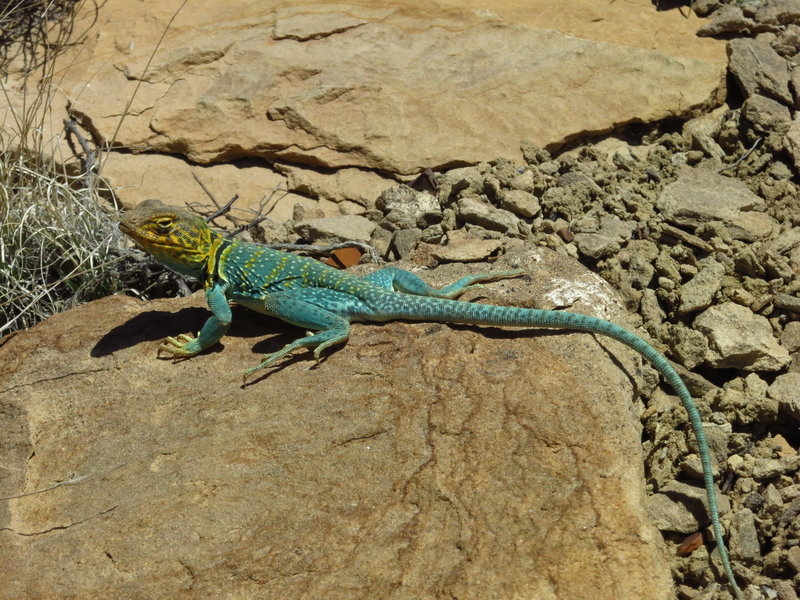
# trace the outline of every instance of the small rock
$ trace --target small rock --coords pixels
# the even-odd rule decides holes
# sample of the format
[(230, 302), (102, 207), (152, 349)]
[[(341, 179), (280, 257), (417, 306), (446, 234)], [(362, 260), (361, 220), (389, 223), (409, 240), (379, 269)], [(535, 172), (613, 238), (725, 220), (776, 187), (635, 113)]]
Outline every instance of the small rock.
[(759, 7), (755, 18), (758, 23), (781, 26), (797, 23), (800, 19), (800, 2), (797, 0), (770, 0)]
[(465, 239), (451, 242), (444, 246), (436, 248), (432, 250), (432, 256), (440, 262), (476, 262), (485, 260), (490, 256), (499, 250), (502, 246), (502, 242), (499, 240)]
[(711, 21), (701, 26), (697, 32), (697, 36), (716, 36), (726, 34), (730, 34), (749, 35), (753, 32), (760, 29), (754, 20), (744, 16), (741, 8), (732, 4), (723, 6), (712, 14)]
[(444, 230), (441, 224), (435, 224), (423, 229), (420, 240), (424, 242), (434, 244), (438, 244), (442, 239), (444, 235)]
[(389, 258), (389, 250), (393, 234), (388, 230), (381, 227), (376, 227), (372, 234), (369, 244), (375, 249), (379, 256), (385, 258)]
[(797, 352), (800, 348), (800, 321), (792, 321), (787, 323), (781, 335), (780, 340), (781, 345), (791, 353)]
[(763, 496), (764, 501), (761, 509), (762, 511), (762, 516), (779, 516), (783, 508), (783, 500), (780, 493), (774, 485), (771, 482), (764, 491)]
[(706, 337), (700, 332), (687, 327), (680, 323), (669, 326), (669, 344), (677, 360), (688, 369), (692, 369), (703, 363), (708, 353), (708, 343)]
[(756, 458), (753, 468), (752, 477), (759, 481), (763, 481), (773, 479), (781, 475), (795, 471), (800, 467), (800, 456), (790, 456), (776, 459), (768, 458)]
[[(578, 231), (574, 237), (575, 244), (583, 255), (596, 259), (617, 253), (621, 247), (621, 243), (630, 239), (635, 227), (635, 223), (623, 221), (615, 216), (602, 215), (599, 219), (589, 216), (582, 219), (576, 224), (574, 229)], [(591, 229), (596, 229), (593, 233)]]
[(519, 232), (519, 219), (509, 211), (495, 208), (477, 197), (473, 196), (459, 198), (457, 205), (459, 219), (466, 223), (477, 225), (493, 231), (514, 234)]
[(793, 99), (789, 89), (789, 73), (786, 61), (775, 51), (765, 37), (760, 36), (754, 39), (748, 38), (740, 38), (731, 40), (728, 45), (729, 69), (746, 98), (758, 93), (768, 96), (788, 106), (792, 104)]
[(800, 114), (795, 116), (795, 117), (783, 140), (787, 151), (793, 160), (795, 170), (800, 171)]
[(690, 280), (682, 286), (680, 294), (681, 300), (678, 312), (683, 315), (705, 309), (709, 307), (715, 295), (720, 288), (725, 271), (725, 266), (711, 258), (701, 261), (701, 270)]
[(733, 238), (745, 241), (753, 241), (769, 237), (779, 229), (778, 222), (759, 210), (765, 209), (765, 202), (753, 193), (742, 181), (723, 176), (706, 169), (685, 167), (680, 170), (678, 179), (664, 188), (655, 204), (666, 220), (678, 226), (696, 229), (709, 222), (720, 221)]
[(761, 556), (760, 545), (757, 532), (754, 513), (749, 508), (743, 508), (735, 513), (731, 519), (730, 542), (730, 550), (732, 557), (746, 564), (753, 564), (760, 562)]
[(774, 300), (774, 304), (777, 308), (797, 313), (800, 313), (800, 298), (787, 294), (776, 294)]
[[(777, 600), (798, 600), (798, 596), (794, 585), (791, 581), (775, 579), (771, 581), (777, 594)], [(775, 565), (779, 568), (780, 560), (779, 555)], [(776, 550), (769, 554), (775, 553), (782, 554), (781, 552)], [(765, 568), (767, 565), (767, 559), (765, 559)], [(775, 568), (773, 572), (777, 571)]]
[(800, 421), (800, 373), (793, 372), (790, 372), (779, 375), (769, 387), (767, 393), (770, 397), (778, 401), (779, 407), (782, 413), (792, 416), (796, 421)]
[(763, 423), (772, 423), (778, 416), (778, 404), (776, 400), (767, 397), (768, 384), (755, 373), (751, 373), (744, 378), (736, 378), (725, 384), (721, 394), (718, 394), (712, 403), (715, 409), (721, 411), (732, 421), (740, 424)]
[(621, 246), (617, 239), (596, 233), (579, 233), (574, 235), (574, 241), (578, 249), (583, 255), (593, 259), (597, 259), (612, 255), (619, 251)]
[[(651, 520), (660, 530), (687, 534), (698, 530), (702, 524), (708, 523), (707, 500), (704, 488), (694, 486), (676, 481), (669, 481), (660, 491), (649, 498), (647, 502), (647, 510)], [(718, 494), (719, 512), (723, 514), (730, 510), (730, 502), (726, 495)]]
[(787, 556), (787, 561), (789, 565), (794, 571), (796, 574), (800, 574), (800, 546), (794, 546), (788, 549)]
[(312, 243), (328, 244), (351, 240), (369, 242), (372, 234), (376, 227), (374, 223), (364, 217), (355, 215), (341, 216), (310, 219), (301, 221), (295, 225), (294, 230), (300, 236)]
[(442, 220), (442, 211), (437, 198), (426, 192), (421, 192), (404, 185), (399, 185), (384, 191), (378, 198), (376, 202), (376, 207), (385, 213), (387, 222), (391, 223), (393, 228), (404, 229), (418, 227), (422, 228)]
[(392, 240), (392, 247), (400, 258), (404, 258), (410, 256), (415, 249), (422, 236), (422, 231), (416, 227), (409, 229), (402, 229), (395, 231)]
[(780, 135), (786, 134), (792, 122), (792, 118), (788, 107), (772, 99), (758, 94), (754, 94), (745, 100), (742, 106), (742, 116), (753, 125), (755, 130), (762, 134), (768, 134), (774, 132)]
[(766, 318), (755, 314), (747, 308), (732, 302), (728, 302), (709, 308), (699, 315), (694, 322), (694, 327), (705, 335), (709, 343), (709, 351), (706, 357), (707, 362), (715, 368), (735, 368), (747, 371), (779, 371), (791, 361), (788, 351), (778, 344), (772, 334), (772, 328)]
[(531, 218), (537, 215), (541, 210), (538, 199), (531, 193), (517, 189), (514, 189), (503, 192), (500, 197), (501, 207), (521, 217), (527, 218)]
[(446, 172), (440, 180), (439, 197), (446, 201), (462, 195), (478, 195), (484, 193), (485, 181), (485, 169), (478, 166), (474, 167), (466, 167), (453, 169)]
[(793, 106), (795, 109), (800, 108), (800, 68), (796, 65), (790, 70), (790, 89), (792, 90), (793, 94), (794, 101)]

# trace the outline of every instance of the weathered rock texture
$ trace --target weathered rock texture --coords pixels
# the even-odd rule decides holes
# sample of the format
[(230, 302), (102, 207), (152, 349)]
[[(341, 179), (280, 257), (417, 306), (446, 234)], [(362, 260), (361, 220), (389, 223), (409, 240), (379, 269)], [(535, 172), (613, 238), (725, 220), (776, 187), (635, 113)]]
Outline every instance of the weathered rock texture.
[[(557, 145), (580, 133), (609, 131), (621, 123), (662, 119), (719, 101), (720, 65), (566, 36), (561, 33), (516, 25), (472, 13), (408, 13), (392, 6), (309, 4), (304, 6), (228, 4), (223, 17), (216, 2), (198, 2), (186, 17), (179, 15), (174, 32), (163, 43), (146, 73), (151, 47), (134, 33), (149, 11), (113, 3), (102, 9), (100, 30), (125, 21), (124, 30), (113, 32), (115, 51), (110, 65), (99, 72), (88, 88), (81, 77), (66, 86), (67, 95), (78, 97), (74, 108), (85, 114), (102, 137), (111, 138), (122, 110), (139, 79), (144, 82), (116, 141), (136, 151), (178, 152), (197, 162), (216, 162), (248, 156), (331, 167), (359, 166), (409, 174), (420, 169), (519, 154), (519, 143), (527, 138), (542, 146)], [(94, 53), (107, 62), (110, 39), (100, 38)]]
[[(111, 297), (56, 316), (6, 341), (0, 348), (0, 412), (3, 422), (1, 495), (29, 494), (0, 504), (0, 598), (126, 597), (390, 598), (670, 598), (672, 584), (657, 534), (644, 515), (639, 426), (630, 401), (638, 364), (626, 350), (584, 334), (555, 335), (439, 325), (396, 323), (354, 327), (351, 341), (317, 368), (303, 354), (242, 389), (241, 374), (258, 356), (279, 347), (300, 332), (246, 311), (237, 312), (224, 348), (182, 362), (156, 360), (155, 348), (162, 337), (199, 328), (207, 314), (200, 297), (143, 304), (128, 297)], [(505, 258), (506, 265), (538, 270), (535, 278), (493, 283), (484, 294), (502, 303), (547, 305), (547, 282), (557, 275), (592, 293), (593, 310), (618, 312), (605, 283), (547, 250)], [(435, 284), (486, 268), (448, 265), (429, 274)], [(40, 493), (31, 493), (82, 475), (86, 480)]]
[[(68, 102), (94, 137), (135, 153), (173, 154), (196, 163), (211, 164), (252, 157), (316, 168), (354, 168), (406, 174), (428, 168), (474, 163), (499, 156), (518, 157), (523, 139), (552, 149), (577, 136), (611, 131), (626, 124), (686, 116), (720, 102), (724, 92), (724, 42), (693, 37), (694, 25), (675, 15), (657, 15), (648, 3), (620, 3), (600, 8), (592, 1), (570, 3), (569, 9), (552, 0), (498, 4), (497, 13), (415, 0), (400, 2), (269, 2), (193, 0), (176, 17), (145, 73), (145, 68), (179, 2), (110, 0), (76, 25), (76, 32), (92, 26), (86, 42), (65, 57), (49, 122), (61, 126), (61, 112)], [(157, 195), (146, 190), (154, 184), (141, 177), (150, 167), (146, 159), (131, 171), (129, 155), (111, 152), (105, 172), (126, 203), (177, 193), (194, 200), (201, 191), (192, 183), (178, 187), (171, 177)], [(243, 195), (243, 205), (257, 205), (265, 175), (252, 182), (260, 188)], [(7, 97), (20, 106), (23, 99), (12, 80)], [(250, 189), (252, 170), (238, 186)], [(174, 168), (186, 172), (190, 166), (175, 160)], [(324, 188), (317, 186), (318, 197), (327, 198)], [(238, 190), (231, 182), (227, 196)], [(59, 132), (45, 132), (46, 140)]]

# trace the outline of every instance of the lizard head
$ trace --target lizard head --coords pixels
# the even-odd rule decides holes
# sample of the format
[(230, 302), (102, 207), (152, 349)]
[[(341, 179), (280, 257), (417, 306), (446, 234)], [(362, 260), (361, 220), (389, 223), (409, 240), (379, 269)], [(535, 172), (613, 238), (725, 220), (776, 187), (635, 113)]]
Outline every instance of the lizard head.
[(207, 224), (202, 218), (175, 207), (166, 205), (158, 200), (147, 200), (123, 214), (119, 226), (121, 231), (133, 239), (138, 245), (172, 270), (191, 276), (200, 277), (208, 260), (213, 234)]

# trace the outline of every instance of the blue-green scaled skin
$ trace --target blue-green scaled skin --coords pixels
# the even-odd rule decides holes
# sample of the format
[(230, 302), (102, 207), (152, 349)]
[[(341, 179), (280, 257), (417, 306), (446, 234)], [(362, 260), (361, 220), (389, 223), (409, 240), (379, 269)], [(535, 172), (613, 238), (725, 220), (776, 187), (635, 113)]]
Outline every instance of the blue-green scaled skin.
[(720, 524), (709, 450), (699, 412), (685, 384), (667, 359), (645, 341), (623, 327), (595, 317), (566, 312), (488, 305), (460, 301), (453, 299), (483, 282), (521, 275), (521, 270), (469, 276), (441, 289), (434, 289), (411, 272), (389, 267), (361, 277), (329, 267), (315, 260), (271, 249), (258, 244), (226, 239), (212, 231), (202, 218), (155, 200), (149, 200), (123, 215), (119, 228), (170, 269), (204, 281), (207, 301), (212, 314), (196, 337), (184, 334), (164, 341), (159, 350), (178, 357), (190, 357), (216, 344), (226, 333), (231, 322), (231, 301), (314, 332), (291, 342), (279, 351), (266, 355), (260, 364), (247, 370), (245, 376), (272, 364), (297, 348), (312, 348), (317, 361), (325, 348), (347, 341), (352, 321), (374, 321), (407, 320), (499, 326), (540, 327), (588, 332), (608, 336), (634, 349), (654, 366), (679, 396), (689, 416), (699, 449), (712, 526), (726, 576), (737, 598), (743, 598), (732, 571)]

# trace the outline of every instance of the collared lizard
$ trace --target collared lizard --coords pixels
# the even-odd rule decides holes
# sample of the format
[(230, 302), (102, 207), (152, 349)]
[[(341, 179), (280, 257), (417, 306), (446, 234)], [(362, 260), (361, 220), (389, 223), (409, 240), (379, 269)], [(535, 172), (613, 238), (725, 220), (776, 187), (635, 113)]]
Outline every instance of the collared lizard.
[(230, 303), (240, 304), (260, 313), (276, 317), (315, 333), (298, 339), (264, 357), (260, 364), (246, 370), (245, 377), (272, 364), (297, 348), (313, 348), (314, 357), (319, 361), (323, 350), (348, 339), (351, 321), (373, 321), (408, 320), (481, 325), (554, 328), (602, 334), (631, 347), (651, 363), (678, 395), (689, 416), (699, 449), (712, 527), (725, 574), (737, 599), (743, 598), (732, 570), (720, 523), (709, 449), (699, 412), (685, 384), (666, 358), (641, 338), (621, 326), (595, 317), (569, 312), (479, 304), (455, 300), (458, 296), (484, 282), (521, 275), (523, 271), (504, 271), (465, 277), (441, 289), (435, 289), (409, 271), (388, 267), (361, 277), (329, 267), (315, 260), (271, 249), (263, 245), (225, 238), (213, 231), (201, 217), (154, 200), (148, 200), (123, 215), (119, 228), (159, 261), (176, 272), (197, 278), (204, 283), (206, 299), (212, 314), (196, 337), (186, 334), (166, 338), (158, 350), (177, 357), (193, 356), (214, 345), (226, 334), (232, 319)]

